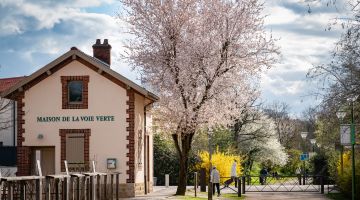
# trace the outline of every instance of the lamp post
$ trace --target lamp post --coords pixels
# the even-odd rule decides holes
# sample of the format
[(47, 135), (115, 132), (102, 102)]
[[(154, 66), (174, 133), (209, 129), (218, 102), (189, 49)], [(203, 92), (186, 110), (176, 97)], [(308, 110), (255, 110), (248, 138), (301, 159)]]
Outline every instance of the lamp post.
[(211, 138), (213, 134), (213, 131), (211, 127), (209, 128), (208, 129), (208, 140), (209, 156), (209, 165), (210, 169), (209, 174), (208, 191), (208, 200), (212, 200), (212, 195), (213, 197), (212, 191), (213, 189), (212, 188), (213, 186), (211, 180), (211, 175), (212, 165), (212, 161), (211, 163), (212, 157)]
[[(354, 112), (353, 103), (358, 97), (359, 96), (354, 96), (354, 97), (349, 99), (351, 104), (351, 122), (350, 126), (351, 142), (351, 146), (352, 164), (352, 200), (355, 200), (355, 178), (355, 131), (354, 116)], [(343, 110), (341, 110), (336, 113), (336, 114), (340, 120), (343, 120), (347, 113)]]
[[(341, 147), (340, 151), (341, 150), (340, 154), (341, 153), (340, 161), (341, 167), (341, 175), (343, 175), (343, 170), (344, 172), (343, 167), (343, 151), (344, 149), (343, 145), (340, 145)], [(346, 115), (346, 112), (341, 110), (340, 109), (337, 113), (336, 111), (336, 114), (339, 120), (342, 121)]]
[[(303, 139), (304, 144), (303, 147), (303, 154), (306, 154), (306, 138), (308, 134), (308, 132), (301, 132), (300, 134), (302, 139)], [(306, 161), (304, 158), (303, 163), (303, 185), (305, 185), (305, 180), (306, 174), (305, 170), (306, 166), (305, 167), (306, 163)]]
[(312, 139), (310, 139), (310, 143), (312, 144), (312, 151), (314, 154), (315, 151), (316, 139), (314, 138)]

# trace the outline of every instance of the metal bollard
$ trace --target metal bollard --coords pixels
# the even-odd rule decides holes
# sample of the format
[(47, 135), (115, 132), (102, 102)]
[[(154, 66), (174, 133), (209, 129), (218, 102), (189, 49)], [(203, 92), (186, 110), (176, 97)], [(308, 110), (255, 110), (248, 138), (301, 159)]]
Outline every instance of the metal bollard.
[(245, 188), (246, 184), (245, 179), (247, 177), (243, 176), (242, 179), (242, 193), (245, 194)]
[(197, 197), (197, 172), (194, 172), (194, 177), (195, 181), (194, 179), (194, 185), (195, 197)]
[(237, 181), (238, 193), (238, 197), (241, 197), (241, 186), (242, 188), (241, 184), (241, 180), (242, 179), (238, 178), (235, 180)]
[(202, 192), (206, 192), (206, 172), (205, 168), (201, 168), (200, 173), (200, 191)]
[(165, 187), (168, 188), (169, 186), (169, 174), (165, 174)]
[(323, 176), (320, 177), (321, 190), (321, 194), (324, 194), (324, 183)]

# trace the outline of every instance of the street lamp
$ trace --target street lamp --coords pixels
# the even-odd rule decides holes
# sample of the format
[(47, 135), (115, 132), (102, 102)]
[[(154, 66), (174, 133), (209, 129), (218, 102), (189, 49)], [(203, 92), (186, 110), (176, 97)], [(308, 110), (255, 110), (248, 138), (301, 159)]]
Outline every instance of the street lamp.
[(308, 134), (308, 132), (302, 132), (300, 133), (302, 138), (302, 139), (306, 139), (306, 138)]
[[(336, 114), (339, 120), (342, 122), (346, 115), (346, 111), (342, 109), (338, 111), (337, 110)], [(344, 149), (343, 145), (339, 145), (342, 147), (340, 149), (341, 153), (340, 151), (341, 157), (340, 156), (341, 169), (341, 175), (343, 175), (343, 153)]]
[(210, 161), (209, 166), (210, 166), (208, 188), (208, 200), (212, 200), (213, 190), (212, 188), (213, 186), (212, 182), (210, 182), (211, 180), (211, 176), (212, 164), (211, 159), (212, 161), (212, 156), (211, 139), (213, 134), (213, 130), (211, 126), (209, 129), (208, 127), (208, 140), (209, 156), (209, 163)]
[[(355, 131), (354, 116), (354, 112), (353, 103), (358, 97), (358, 95), (356, 95), (351, 98), (349, 98), (351, 105), (351, 122), (350, 126), (351, 136), (351, 145), (352, 163), (352, 200), (355, 200), (355, 178)], [(346, 115), (347, 113), (343, 110), (339, 110), (336, 114), (338, 118), (342, 121)]]
[(311, 139), (310, 138), (310, 142), (312, 145), (312, 152), (315, 152), (315, 148), (316, 140), (315, 138)]
[[(301, 132), (300, 134), (302, 139), (303, 139), (304, 144), (303, 147), (303, 154), (306, 154), (306, 140), (308, 133), (309, 132)], [(305, 170), (306, 166), (305, 167), (306, 163), (306, 160), (304, 157), (303, 162), (303, 185), (305, 185), (305, 181), (306, 177), (305, 179), (306, 174), (305, 172), (306, 168)]]

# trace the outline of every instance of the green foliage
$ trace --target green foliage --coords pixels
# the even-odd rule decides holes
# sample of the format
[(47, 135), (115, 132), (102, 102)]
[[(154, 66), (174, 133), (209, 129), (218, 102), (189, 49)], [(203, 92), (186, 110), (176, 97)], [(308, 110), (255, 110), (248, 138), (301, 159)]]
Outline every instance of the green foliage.
[(284, 167), (282, 167), (280, 171), (284, 174), (287, 175), (294, 175), (296, 171), (296, 169), (300, 168), (302, 166), (302, 162), (300, 160), (300, 156), (302, 152), (300, 150), (294, 149), (290, 149), (288, 150), (287, 151), (288, 155), (289, 155), (287, 163)]
[[(213, 134), (210, 139), (211, 148), (213, 149), (218, 148), (220, 152), (236, 153), (236, 151), (234, 147), (236, 147), (236, 142), (234, 139), (234, 133), (229, 129), (219, 126), (220, 127), (215, 127), (213, 131)], [(207, 130), (199, 130), (195, 136), (194, 137), (193, 145), (192, 147), (192, 151), (197, 154), (198, 152), (203, 151), (208, 151), (209, 147), (209, 139)]]
[[(240, 164), (242, 160), (239, 156), (231, 154), (221, 152), (217, 149), (212, 155), (212, 162), (211, 162), (214, 167), (215, 165), (220, 174), (220, 177), (224, 177), (226, 178), (221, 178), (220, 182), (223, 183), (223, 181), (227, 180), (231, 175), (231, 168), (234, 161), (235, 159), (237, 162), (237, 175), (241, 177), (242, 169), (241, 164)], [(199, 156), (202, 162), (197, 165), (197, 169), (200, 170), (201, 168), (205, 168), (207, 173), (206, 176), (209, 177), (210, 166), (209, 157), (209, 153), (206, 151), (201, 151), (200, 153), (199, 151)]]
[(228, 193), (226, 194), (222, 194), (221, 197), (228, 199), (240, 200), (245, 199), (245, 196), (244, 195), (240, 197), (237, 196), (239, 195), (232, 193)]
[(310, 159), (311, 168), (311, 172), (315, 175), (320, 175), (329, 176), (328, 165), (328, 157), (323, 153), (318, 153)]
[[(348, 151), (343, 154), (343, 174), (341, 170), (341, 164), (339, 160), (337, 167), (337, 168), (339, 176), (338, 175), (337, 183), (341, 190), (343, 194), (348, 195), (346, 196), (351, 195), (352, 181), (352, 170), (351, 153), (352, 152)], [(360, 156), (357, 155), (355, 161), (356, 161), (355, 168), (355, 169), (359, 169), (360, 167), (360, 163), (359, 159)], [(355, 191), (360, 191), (360, 186), (359, 182), (357, 182)], [(359, 174), (360, 176), (359, 170), (356, 170), (356, 173), (357, 177), (360, 177)]]
[[(174, 146), (172, 139), (171, 139), (160, 133), (158, 134), (154, 134), (154, 177), (157, 177), (157, 185), (165, 185), (165, 174), (170, 174), (170, 185), (177, 185), (178, 179), (179, 168), (179, 164), (178, 155)], [(188, 160), (189, 166), (189, 170), (187, 174), (188, 178), (188, 184), (192, 184), (193, 180), (194, 172), (195, 167), (194, 167), (198, 160), (195, 154), (190, 154)]]
[(176, 197), (171, 199), (178, 199), (181, 200), (179, 199), (184, 200), (205, 200), (208, 198), (202, 197), (195, 197), (187, 195), (186, 196), (178, 195), (176, 196), (174, 196)]
[(177, 177), (175, 178), (170, 178), (170, 184), (172, 185), (176, 183), (178, 175), (179, 167), (178, 163), (179, 163), (177, 154), (171, 143), (171, 141), (167, 140), (159, 134), (155, 134), (154, 137), (154, 177), (157, 177), (157, 184), (159, 185), (163, 185), (165, 181), (164, 178), (165, 174), (170, 174), (171, 177)]
[(341, 193), (329, 193), (325, 195), (330, 199), (335, 200), (350, 200), (351, 198), (345, 196)]

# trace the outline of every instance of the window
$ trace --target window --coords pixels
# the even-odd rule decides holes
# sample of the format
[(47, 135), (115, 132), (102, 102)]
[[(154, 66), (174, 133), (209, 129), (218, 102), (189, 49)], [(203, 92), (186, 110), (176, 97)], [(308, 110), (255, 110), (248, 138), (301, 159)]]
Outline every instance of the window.
[(72, 134), (67, 134), (66, 137), (66, 160), (68, 161), (69, 165), (84, 164), (85, 160), (84, 159), (84, 134), (82, 133), (74, 133)]
[(61, 148), (60, 152), (61, 156), (61, 171), (65, 171), (65, 167), (63, 164), (65, 160), (68, 162), (68, 167), (69, 171), (78, 172), (85, 171), (89, 171), (89, 150), (91, 130), (89, 129), (60, 129), (60, 134), (59, 132), (61, 143)]
[(88, 107), (88, 88), (89, 76), (63, 76), (61, 77), (62, 87), (62, 108), (65, 109), (87, 109)]
[(82, 103), (83, 95), (83, 82), (81, 81), (70, 81), (68, 84), (68, 101), (70, 104), (77, 103)]

